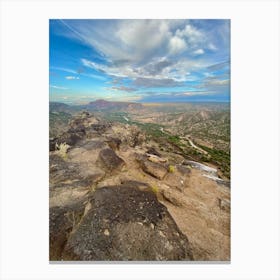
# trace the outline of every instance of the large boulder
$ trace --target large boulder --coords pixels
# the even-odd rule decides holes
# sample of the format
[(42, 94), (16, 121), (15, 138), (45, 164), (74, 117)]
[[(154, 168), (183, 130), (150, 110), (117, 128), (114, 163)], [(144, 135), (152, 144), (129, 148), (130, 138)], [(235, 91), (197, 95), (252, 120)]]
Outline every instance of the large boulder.
[(166, 163), (167, 161), (167, 159), (162, 158), (158, 156), (151, 154), (145, 154), (148, 156), (148, 160), (152, 162), (159, 163)]
[(56, 187), (69, 187), (67, 186), (76, 187), (91, 187), (92, 184), (98, 181), (105, 175), (103, 171), (97, 167), (93, 167), (89, 169), (90, 165), (81, 163), (81, 164), (76, 162), (66, 161), (58, 155), (52, 154), (49, 158), (49, 181), (51, 186)]
[(52, 261), (61, 260), (61, 255), (63, 251), (68, 237), (70, 232), (77, 226), (84, 212), (84, 207), (85, 209), (84, 203), (81, 202), (65, 207), (51, 207), (49, 210), (49, 259)]
[(85, 187), (83, 187), (77, 186), (79, 187), (71, 186), (68, 185), (64, 187), (52, 187), (50, 188), (49, 197), (49, 208), (53, 207), (58, 206), (62, 207), (71, 205), (74, 202), (78, 202), (83, 200), (88, 196), (89, 192), (89, 188)]
[(121, 144), (121, 140), (119, 138), (111, 137), (107, 137), (107, 140), (106, 141), (110, 148), (114, 150), (114, 151), (119, 150)]
[(136, 187), (125, 184), (120, 186), (104, 187), (96, 191), (90, 201), (91, 207), (86, 214), (81, 220), (78, 227), (71, 233), (68, 239), (62, 255), (63, 260), (104, 261), (124, 261), (129, 260), (134, 261), (185, 260), (193, 260), (192, 252), (187, 238), (179, 229), (165, 206), (159, 203), (154, 193), (147, 191), (143, 191)]
[(71, 133), (80, 133), (84, 135), (86, 134), (85, 126), (82, 124), (78, 124), (80, 125), (73, 126), (69, 128), (68, 132)]
[(90, 130), (92, 130), (100, 134), (100, 135), (104, 133), (111, 125), (110, 123), (104, 121), (102, 122), (100, 121), (99, 123), (95, 123), (90, 126)]
[(58, 138), (56, 137), (52, 138), (50, 138), (49, 141), (49, 151), (55, 151), (56, 149), (56, 144), (58, 140)]
[(95, 150), (102, 149), (108, 146), (106, 144), (104, 141), (98, 140), (84, 140), (86, 141), (82, 141), (76, 146), (81, 147), (89, 151)]
[(154, 162), (152, 162), (148, 160), (143, 160), (145, 161), (141, 162), (141, 167), (143, 171), (152, 176), (158, 179), (162, 180), (167, 173), (167, 168), (162, 164)]
[(175, 206), (180, 207), (184, 205), (184, 198), (183, 198), (181, 193), (178, 192), (173, 189), (173, 190), (169, 188), (164, 188), (161, 192), (163, 198), (167, 201)]
[(98, 182), (105, 176), (105, 172), (100, 168), (94, 165), (87, 162), (83, 162), (79, 163), (66, 160), (55, 154), (51, 154), (49, 158), (49, 163), (50, 167), (49, 169), (50, 173), (49, 180), (51, 186), (50, 193), (52, 192), (54, 188), (68, 187), (79, 188), (91, 188), (93, 184)]
[(148, 150), (146, 152), (146, 153), (158, 156), (159, 157), (161, 157), (161, 154), (153, 147), (152, 147), (148, 148)]
[(84, 135), (82, 132), (73, 132), (75, 133), (69, 132), (65, 132), (59, 137), (56, 143), (59, 145), (65, 143), (68, 145), (73, 146), (81, 140), (83, 139)]
[(112, 149), (108, 148), (107, 148), (100, 151), (98, 160), (108, 172), (112, 174), (113, 173), (120, 171), (122, 171), (121, 170), (125, 164), (124, 160), (119, 157)]
[(56, 154), (51, 154), (49, 157), (49, 171), (50, 179), (49, 177), (50, 184), (58, 186), (63, 185), (66, 181), (69, 186), (70, 181), (71, 183), (77, 181), (77, 180), (81, 181), (83, 179), (80, 174), (79, 171), (79, 166), (77, 163), (73, 163), (66, 161), (60, 156)]

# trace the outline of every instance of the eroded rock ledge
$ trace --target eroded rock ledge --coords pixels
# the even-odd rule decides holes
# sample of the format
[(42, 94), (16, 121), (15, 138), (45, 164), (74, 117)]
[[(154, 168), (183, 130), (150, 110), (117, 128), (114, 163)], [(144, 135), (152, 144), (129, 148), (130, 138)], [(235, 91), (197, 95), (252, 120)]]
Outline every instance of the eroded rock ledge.
[[(193, 260), (192, 251), (188, 239), (179, 229), (165, 206), (158, 201), (154, 193), (148, 190), (148, 188), (140, 189), (141, 183), (138, 188), (135, 184), (129, 183), (118, 186), (104, 187), (95, 191), (86, 204), (77, 205), (63, 209), (55, 207), (50, 210), (51, 225), (50, 228), (51, 252), (51, 258), (67, 260), (100, 261), (122, 261), (126, 260), (137, 261), (184, 260)], [(84, 207), (85, 211), (80, 209)]]

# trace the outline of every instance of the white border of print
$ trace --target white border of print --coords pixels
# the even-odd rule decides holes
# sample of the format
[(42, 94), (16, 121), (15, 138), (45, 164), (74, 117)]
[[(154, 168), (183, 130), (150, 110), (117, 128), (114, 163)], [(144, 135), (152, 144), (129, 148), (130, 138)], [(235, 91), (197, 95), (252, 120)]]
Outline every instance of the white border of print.
[[(1, 2), (1, 84), (1, 210), (0, 279), (81, 279), (216, 279), (279, 279), (279, 169), (279, 48), (279, 1), (273, 1), (137, 1), (21, 1), (7, 0)], [(70, 265), (49, 264), (48, 258), (48, 30), (50, 18), (224, 18), (231, 19), (231, 36), (232, 48), (231, 57), (232, 155), (232, 250), (231, 264), (187, 264), (179, 265), (129, 264), (124, 265), (112, 264)]]

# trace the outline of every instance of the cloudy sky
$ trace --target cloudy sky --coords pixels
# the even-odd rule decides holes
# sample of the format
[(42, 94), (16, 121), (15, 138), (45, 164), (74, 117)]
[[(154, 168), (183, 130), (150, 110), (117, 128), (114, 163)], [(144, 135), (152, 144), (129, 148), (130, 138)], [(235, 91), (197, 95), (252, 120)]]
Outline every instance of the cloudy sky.
[(230, 98), (230, 20), (175, 20), (50, 20), (50, 100), (68, 103), (83, 103), (97, 99), (104, 99), (114, 101), (159, 102), (217, 101), (228, 102)]

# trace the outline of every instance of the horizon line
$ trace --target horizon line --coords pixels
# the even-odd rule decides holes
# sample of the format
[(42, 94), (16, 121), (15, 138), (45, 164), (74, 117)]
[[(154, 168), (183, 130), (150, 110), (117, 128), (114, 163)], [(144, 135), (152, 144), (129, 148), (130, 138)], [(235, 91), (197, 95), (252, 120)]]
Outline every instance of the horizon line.
[(171, 101), (173, 102), (165, 101), (148, 101), (150, 102), (144, 101), (120, 101), (122, 100), (111, 101), (104, 99), (96, 99), (94, 100), (85, 102), (79, 103), (81, 102), (71, 102), (73, 101), (68, 102), (52, 100), (49, 100), (49, 103), (55, 102), (58, 103), (70, 104), (77, 105), (83, 105), (88, 104), (92, 102), (101, 101), (111, 102), (128, 103), (134, 103), (138, 104), (142, 103), (146, 104), (155, 103), (164, 103), (168, 104), (179, 103), (231, 103), (231, 100), (227, 101), (219, 100), (221, 101), (215, 100), (206, 100), (182, 101)]

